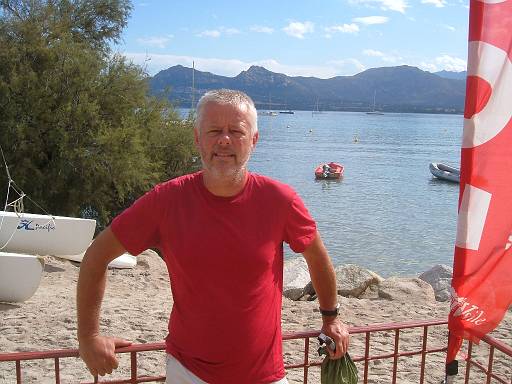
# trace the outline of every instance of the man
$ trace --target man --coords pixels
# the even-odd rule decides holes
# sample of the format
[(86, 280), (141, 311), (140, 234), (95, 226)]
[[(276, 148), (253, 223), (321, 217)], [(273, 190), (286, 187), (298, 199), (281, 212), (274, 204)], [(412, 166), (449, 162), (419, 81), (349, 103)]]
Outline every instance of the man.
[(287, 383), (282, 359), (281, 316), (283, 273), (283, 241), (287, 242), (293, 250), (304, 254), (319, 301), (323, 322), (322, 331), (335, 340), (337, 349), (330, 357), (339, 359), (348, 349), (348, 331), (337, 317), (337, 296), (334, 270), (313, 220), (299, 197), (290, 187), (266, 177), (247, 172), (247, 162), (258, 140), (257, 115), (253, 101), (245, 93), (229, 90), (207, 92), (198, 103), (195, 139), (203, 164), (202, 171), (162, 183), (146, 194), (120, 215), (95, 240), (86, 253), (81, 267), (77, 293), (79, 353), (92, 374), (103, 375), (118, 367), (114, 348), (129, 345), (128, 341), (102, 336), (99, 332), (99, 311), (104, 292), (107, 264), (126, 250), (135, 255), (152, 246), (160, 249), (169, 271), (174, 302), (169, 323), (169, 334), (166, 339), (167, 363), (167, 382), (183, 384), (207, 383), (218, 384)]

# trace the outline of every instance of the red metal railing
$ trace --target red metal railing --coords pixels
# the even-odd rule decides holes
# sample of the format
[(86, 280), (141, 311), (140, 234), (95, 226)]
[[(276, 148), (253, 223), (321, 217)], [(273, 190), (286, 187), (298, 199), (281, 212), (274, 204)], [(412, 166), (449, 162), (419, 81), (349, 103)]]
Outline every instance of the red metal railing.
[[(435, 320), (431, 321), (422, 321), (399, 323), (382, 324), (358, 327), (351, 327), (349, 331), (351, 335), (365, 334), (365, 340), (364, 355), (352, 355), (353, 362), (363, 362), (363, 384), (368, 383), (369, 375), (369, 365), (370, 361), (393, 358), (392, 379), (393, 384), (397, 383), (398, 362), (398, 358), (408, 356), (421, 355), (420, 380), (420, 384), (424, 383), (425, 368), (426, 356), (433, 353), (446, 352), (446, 346), (428, 349), (427, 344), (428, 331), (429, 327), (444, 325), (448, 324), (446, 320)], [(303, 368), (304, 372), (303, 383), (307, 384), (308, 380), (308, 369), (311, 367), (321, 365), (321, 362), (316, 361), (309, 364), (309, 340), (318, 336), (319, 332), (315, 332), (308, 332), (284, 334), (282, 340), (304, 339), (304, 359), (302, 364), (287, 365), (286, 370), (290, 369)], [(393, 330), (394, 334), (394, 349), (393, 353), (382, 354), (378, 355), (370, 355), (370, 349), (371, 333)], [(422, 346), (421, 349), (413, 351), (399, 352), (400, 331), (407, 329), (419, 328), (423, 328)]]
[[(505, 384), (512, 384), (512, 347), (507, 345), (506, 344), (487, 335), (482, 338), (482, 342), (483, 342), (489, 345), (489, 354), (487, 363), (487, 367), (486, 367), (472, 356), (474, 346), (472, 342), (468, 342), (468, 352), (465, 359), (466, 363), (465, 384), (469, 384), (471, 366), (475, 366), (485, 375), (486, 379), (485, 383), (490, 384), (492, 379), (494, 379), (500, 383)], [(495, 353), (496, 349), (509, 357), (508, 366), (508, 373), (509, 377), (508, 380), (494, 373), (493, 368)]]
[[(384, 324), (350, 328), (351, 335), (364, 335), (364, 353), (360, 355), (353, 354), (352, 359), (364, 369), (360, 372), (364, 384), (368, 383), (370, 372), (370, 361), (392, 359), (392, 366), (391, 375), (393, 384), (397, 383), (399, 364), (399, 359), (403, 357), (420, 356), (421, 360), (419, 378), (419, 384), (425, 383), (426, 361), (428, 355), (446, 351), (446, 338), (442, 346), (429, 347), (428, 343), (429, 329), (433, 327), (446, 326), (446, 320), (435, 320), (431, 321), (424, 321)], [(469, 383), (471, 367), (475, 367), (486, 376), (486, 384), (490, 384), (492, 379), (504, 384), (512, 384), (512, 374), (506, 367), (512, 367), (512, 348), (501, 342), (489, 336), (484, 336), (481, 344), (489, 345), (489, 355), (487, 363), (487, 367), (473, 356), (473, 344), (468, 342), (468, 350), (466, 358), (465, 383)], [(54, 359), (55, 383), (61, 384), (60, 365), (60, 360), (64, 358), (78, 357), (78, 351), (74, 349), (37, 352), (23, 352), (0, 354), (0, 363), (14, 362), (16, 369), (16, 383), (21, 384), (23, 380), (21, 363), (28, 360)], [(130, 377), (121, 379), (99, 381), (95, 379), (94, 383), (125, 384), (131, 383), (160, 382), (165, 381), (165, 376), (138, 376), (137, 354), (141, 352), (166, 350), (164, 343), (154, 343), (150, 344), (135, 344), (128, 347), (116, 349), (119, 354), (130, 353)], [(318, 337), (319, 331), (309, 331), (311, 332), (283, 333), (284, 342), (292, 340), (304, 340), (303, 357), (301, 364), (285, 364), (287, 371), (303, 368), (303, 383), (307, 384), (309, 368), (321, 365), (321, 361), (314, 359), (310, 362), (310, 339)], [(393, 332), (393, 352), (370, 355), (371, 335), (378, 332)], [(400, 351), (400, 335), (406, 330), (422, 328), (421, 348), (411, 351)], [(493, 371), (493, 366), (496, 349), (506, 356), (505, 375), (511, 375), (508, 379), (501, 376)], [(1, 368), (0, 372), (5, 372), (5, 368)]]

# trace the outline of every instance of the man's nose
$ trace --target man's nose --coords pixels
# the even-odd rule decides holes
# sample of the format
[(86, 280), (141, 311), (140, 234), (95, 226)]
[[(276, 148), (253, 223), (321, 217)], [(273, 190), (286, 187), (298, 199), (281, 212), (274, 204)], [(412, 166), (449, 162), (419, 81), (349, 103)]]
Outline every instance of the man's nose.
[(226, 145), (230, 144), (231, 140), (230, 134), (227, 132), (222, 132), (219, 136), (218, 140), (218, 144), (221, 145)]

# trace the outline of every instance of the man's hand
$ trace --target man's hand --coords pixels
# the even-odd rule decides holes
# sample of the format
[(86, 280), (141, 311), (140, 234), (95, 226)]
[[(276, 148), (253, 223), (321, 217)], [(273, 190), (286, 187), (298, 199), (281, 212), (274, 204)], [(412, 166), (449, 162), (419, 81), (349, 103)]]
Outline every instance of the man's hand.
[(79, 339), (79, 352), (80, 356), (93, 376), (109, 374), (118, 367), (118, 361), (115, 354), (115, 349), (121, 347), (126, 347), (132, 344), (131, 342), (122, 339), (98, 335)]
[(349, 344), (349, 336), (348, 329), (345, 324), (341, 322), (338, 318), (328, 319), (324, 318), (323, 322), (322, 331), (324, 334), (332, 338), (336, 344), (336, 348), (335, 352), (328, 348), (328, 350), (331, 359), (338, 359), (342, 357), (348, 350)]

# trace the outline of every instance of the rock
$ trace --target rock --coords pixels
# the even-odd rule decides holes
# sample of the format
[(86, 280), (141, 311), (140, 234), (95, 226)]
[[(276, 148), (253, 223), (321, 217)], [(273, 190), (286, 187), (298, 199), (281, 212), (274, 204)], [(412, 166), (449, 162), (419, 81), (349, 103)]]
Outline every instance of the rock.
[(283, 284), (283, 295), (292, 300), (296, 301), (305, 295), (305, 289), (311, 281), (307, 264), (303, 257), (295, 257), (297, 258), (287, 259), (284, 261)]
[(166, 280), (168, 279), (168, 273), (166, 265), (164, 261), (157, 252), (150, 249), (148, 249), (140, 253), (137, 257), (137, 265), (134, 270), (140, 270), (149, 271), (151, 275), (157, 278), (162, 277)]
[(423, 273), (418, 277), (422, 280), (430, 284), (434, 290), (436, 300), (442, 302), (450, 300), (450, 291), (453, 269), (446, 265), (437, 265), (428, 270)]
[(408, 278), (392, 277), (385, 280), (379, 284), (379, 298), (404, 302), (419, 303), (431, 303), (435, 302), (435, 295), (432, 286), (426, 282), (418, 278)]
[(304, 293), (303, 295), (300, 299), (300, 301), (313, 301), (317, 299), (316, 293), (312, 283), (311, 280), (304, 288)]
[(379, 291), (379, 286), (376, 284), (371, 284), (359, 297), (359, 299), (377, 299), (379, 298), (378, 289)]
[(339, 266), (335, 269), (337, 284), (337, 290), (339, 295), (347, 297), (354, 297), (359, 298), (367, 289), (369, 287), (373, 285), (378, 285), (383, 279), (378, 274), (356, 265), (352, 264), (347, 264), (345, 265)]

